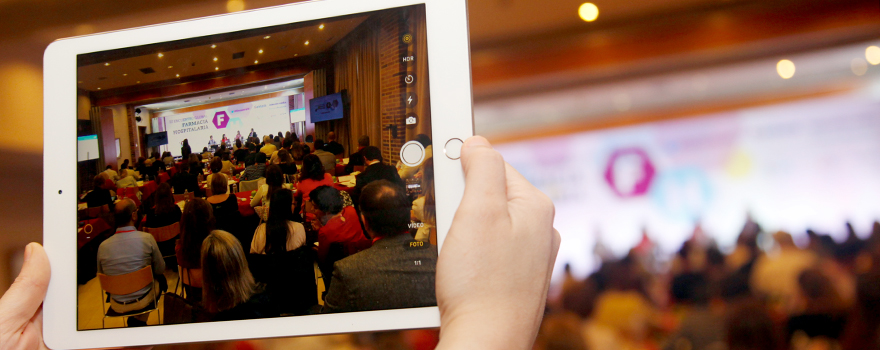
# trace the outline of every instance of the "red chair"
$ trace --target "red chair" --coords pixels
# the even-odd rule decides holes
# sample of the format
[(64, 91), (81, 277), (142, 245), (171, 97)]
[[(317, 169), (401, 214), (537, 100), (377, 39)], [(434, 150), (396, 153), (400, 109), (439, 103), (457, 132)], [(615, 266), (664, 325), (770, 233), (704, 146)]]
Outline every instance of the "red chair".
[(124, 188), (117, 188), (117, 195), (119, 199), (123, 199), (127, 198), (130, 199), (139, 207), (141, 203), (137, 196), (139, 189), (136, 187), (128, 187)]
[(160, 173), (158, 177), (158, 182), (161, 183), (166, 182), (170, 180), (170, 176), (169, 173), (165, 172), (166, 173)]

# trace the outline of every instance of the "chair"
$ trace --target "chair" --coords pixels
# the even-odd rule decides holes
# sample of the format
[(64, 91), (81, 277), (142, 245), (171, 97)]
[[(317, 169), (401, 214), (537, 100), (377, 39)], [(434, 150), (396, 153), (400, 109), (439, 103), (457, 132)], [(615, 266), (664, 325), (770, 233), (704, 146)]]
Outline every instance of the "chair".
[[(155, 228), (144, 227), (145, 232), (149, 233), (153, 236), (157, 243), (161, 243), (175, 238), (179, 235), (180, 231), (180, 223), (178, 222), (173, 224), (161, 227)], [(173, 252), (168, 256), (174, 256)]]
[(136, 205), (136, 206), (140, 207), (141, 203), (139, 198), (136, 196), (139, 191), (139, 187), (127, 187), (125, 188), (117, 188), (117, 194), (120, 199), (128, 198), (132, 200)]
[(186, 295), (186, 286), (197, 288), (203, 288), (203, 280), (202, 269), (189, 269), (181, 267), (179, 269), (179, 275), (178, 282), (175, 288), (175, 294), (178, 294), (188, 299), (193, 298), (200, 301), (200, 295), (195, 297)]
[(260, 178), (260, 179), (248, 181), (241, 181), (239, 184), (239, 192), (252, 191), (256, 190), (260, 187), (260, 183), (261, 179), (264, 183), (265, 182), (265, 178)]
[(105, 204), (105, 205), (78, 210), (78, 219), (83, 220), (99, 218), (103, 213), (109, 213), (109, 206)]
[[(142, 309), (121, 313), (114, 311), (109, 305), (105, 311), (102, 320), (102, 328), (106, 327), (104, 322), (107, 317), (128, 317), (135, 316), (155, 311), (159, 311), (159, 318), (161, 321), (161, 311), (158, 307), (159, 299), (159, 294), (158, 289), (155, 285), (155, 281), (152, 271), (152, 267), (149, 265), (139, 270), (124, 275), (111, 276), (100, 273), (97, 274), (102, 291), (115, 295), (126, 295), (137, 291), (149, 285), (153, 286), (149, 292), (154, 294), (154, 298), (152, 306), (148, 306)], [(101, 298), (102, 310), (104, 302), (103, 292), (99, 297)]]
[(158, 182), (161, 183), (167, 182), (170, 180), (170, 176), (168, 172), (163, 172), (165, 173), (160, 173), (158, 177)]

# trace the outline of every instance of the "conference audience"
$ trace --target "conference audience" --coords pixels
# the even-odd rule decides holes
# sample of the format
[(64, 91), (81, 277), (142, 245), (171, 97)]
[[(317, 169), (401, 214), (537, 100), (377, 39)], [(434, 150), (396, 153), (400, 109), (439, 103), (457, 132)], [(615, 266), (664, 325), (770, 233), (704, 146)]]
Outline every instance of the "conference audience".
[(110, 180), (116, 182), (119, 178), (119, 174), (113, 169), (112, 165), (107, 165), (103, 173), (107, 175)]
[(262, 220), (266, 221), (269, 211), (271, 198), (274, 193), (281, 190), (284, 182), (282, 170), (278, 165), (272, 165), (268, 166), (265, 173), (266, 183), (260, 186), (257, 190), (250, 202), (250, 207), (261, 207), (257, 212), (260, 216)]
[(411, 178), (421, 169), (422, 165), (426, 159), (432, 158), (433, 154), (432, 149), (432, 142), (429, 136), (422, 134), (418, 134), (414, 140), (418, 142), (424, 147), (424, 157), (422, 162), (418, 164), (413, 166), (409, 166), (400, 162), (399, 174), (400, 178), (405, 179)]
[(319, 158), (315, 155), (307, 155), (304, 159), (299, 181), (296, 186), (297, 192), (297, 196), (302, 202), (304, 206), (310, 201), (310, 195), (311, 191), (318, 187), (323, 185), (332, 186), (333, 183), (331, 175), (325, 172), (324, 168)]
[(260, 148), (260, 152), (267, 156), (268, 157), (272, 155), (278, 148), (273, 142), (273, 139), (269, 135), (265, 136), (263, 140), (263, 144), (264, 144), (262, 148)]
[(214, 174), (217, 174), (222, 172), (223, 168), (223, 164), (220, 158), (221, 157), (213, 157), (209, 163), (209, 168), (212, 174), (208, 174), (206, 178), (206, 182), (210, 184)]
[(233, 156), (236, 164), (240, 164), (244, 165), (245, 159), (249, 153), (248, 147), (243, 147), (242, 141), (239, 139), (235, 139), (235, 151), (233, 152)]
[[(97, 256), (97, 272), (110, 276), (117, 276), (135, 272), (146, 267), (150, 267), (158, 286), (151, 284), (130, 294), (120, 295), (110, 295), (110, 308), (117, 312), (122, 313), (143, 309), (153, 303), (159, 295), (167, 289), (167, 282), (164, 275), (165, 264), (155, 239), (150, 234), (136, 230), (134, 226), (138, 219), (137, 208), (133, 201), (125, 199), (116, 203), (114, 210), (114, 217), (116, 225), (116, 233), (100, 244)], [(149, 314), (145, 313), (139, 315), (128, 317), (127, 321), (128, 327), (142, 326), (146, 325)]]
[(337, 142), (337, 137), (335, 133), (331, 131), (327, 135), (327, 142), (324, 146), (324, 150), (332, 154), (337, 155), (344, 155), (344, 149), (343, 145)]
[(165, 151), (162, 156), (162, 160), (164, 164), (166, 167), (170, 167), (174, 165), (174, 159), (171, 153), (167, 151)]
[(254, 158), (255, 162), (247, 167), (246, 168), (240, 177), (240, 181), (245, 181), (256, 180), (265, 176), (266, 166), (266, 161), (267, 157), (265, 153), (261, 152), (257, 152)]
[(422, 223), (418, 229), (414, 239), (421, 241), (426, 242), (430, 240), (432, 232), (436, 225), (436, 218), (435, 213), (436, 207), (434, 181), (434, 175), (433, 158), (430, 158), (425, 161), (421, 171), (421, 195), (412, 202), (412, 209), (413, 217), (418, 221)]
[(202, 174), (204, 171), (204, 165), (200, 156), (195, 154), (191, 154), (189, 158), (190, 171), (195, 174), (198, 175)]
[(203, 271), (203, 293), (202, 302), (206, 310), (214, 314), (213, 320), (218, 321), (274, 317), (279, 315), (276, 309), (264, 294), (258, 293), (253, 277), (249, 269), (247, 260), (241, 244), (232, 234), (222, 230), (214, 230), (203, 240), (201, 252), (201, 264)]
[(206, 199), (211, 205), (216, 222), (216, 229), (234, 233), (239, 235), (239, 224), (241, 220), (237, 197), (233, 194), (228, 193), (228, 185), (226, 176), (221, 173), (215, 173), (209, 183), (213, 195)]
[(332, 280), (324, 304), (324, 312), (342, 312), (424, 307), (437, 305), (435, 294), (435, 268), (437, 260), (437, 252), (436, 247), (414, 240), (408, 233), (411, 203), (407, 197), (405, 189), (385, 180), (380, 180), (372, 183), (364, 188), (360, 201), (360, 211), (364, 226), (373, 242), (372, 247), (338, 261), (334, 265)]
[(230, 156), (229, 152), (224, 152), (220, 158), (222, 167), (221, 168), (220, 172), (231, 176), (233, 173), (235, 167), (230, 160)]
[(288, 175), (293, 175), (297, 174), (298, 170), (295, 162), (288, 151), (288, 150), (283, 149), (277, 153), (278, 155), (277, 164), (281, 169), (283, 174)]
[(345, 173), (349, 174), (355, 171), (354, 166), (365, 166), (364, 157), (362, 151), (364, 148), (370, 146), (370, 139), (368, 135), (362, 135), (358, 140), (358, 148), (357, 152), (353, 153), (349, 157), (349, 161), (345, 168)]
[(137, 181), (134, 176), (134, 171), (129, 169), (130, 170), (121, 170), (119, 175), (119, 179), (116, 183), (117, 188), (138, 187)]
[(179, 222), (182, 214), (180, 207), (175, 203), (172, 192), (171, 186), (166, 182), (158, 185), (157, 189), (153, 194), (153, 200), (154, 206), (145, 208), (146, 216), (145, 227), (155, 228), (167, 226)]
[(392, 166), (384, 164), (381, 153), (378, 147), (372, 146), (368, 146), (363, 149), (364, 161), (367, 166), (364, 171), (356, 176), (356, 185), (352, 193), (352, 198), (356, 204), (359, 203), (360, 194), (366, 186), (372, 182), (380, 180), (386, 180), (401, 188), (405, 188), (405, 184), (398, 174), (397, 169)]
[(322, 185), (313, 190), (310, 197), (315, 210), (316, 219), (312, 221), (312, 226), (318, 233), (318, 240), (317, 259), (325, 280), (325, 286), (329, 286), (334, 263), (339, 260), (370, 247), (372, 243), (364, 234), (358, 215), (351, 203), (346, 203), (342, 192), (330, 186)]
[(336, 160), (336, 156), (333, 154), (324, 150), (325, 145), (321, 139), (317, 139), (314, 144), (315, 150), (314, 155), (318, 157), (321, 161), (323, 165), (325, 170), (331, 174), (335, 173)]
[(82, 199), (87, 203), (87, 207), (91, 208), (96, 207), (100, 207), (104, 205), (109, 205), (113, 204), (112, 193), (104, 187), (106, 179), (103, 173), (94, 177), (93, 184), (93, 189)]
[(199, 187), (198, 178), (198, 174), (191, 171), (190, 164), (189, 162), (182, 162), (180, 166), (180, 170), (171, 178), (171, 182), (174, 194), (183, 194), (187, 192), (195, 194), (201, 192)]
[(282, 253), (286, 251), (292, 251), (302, 246), (306, 243), (306, 234), (304, 226), (300, 223), (289, 220), (292, 214), (293, 196), (290, 190), (284, 189), (274, 191), (271, 198), (274, 205), (268, 208), (268, 216), (266, 222), (258, 226), (254, 234), (250, 247), (250, 253), (255, 254), (271, 254)]
[(209, 151), (208, 147), (203, 147), (203, 150), (201, 155), (202, 159), (203, 159), (207, 160), (212, 158), (213, 157), (213, 153)]
[(175, 250), (180, 276), (184, 279), (183, 288), (188, 299), (200, 300), (202, 295), (202, 273), (200, 256), (202, 243), (216, 225), (212, 207), (205, 199), (196, 198), (186, 203), (181, 219), (181, 227), (180, 238), (176, 241)]

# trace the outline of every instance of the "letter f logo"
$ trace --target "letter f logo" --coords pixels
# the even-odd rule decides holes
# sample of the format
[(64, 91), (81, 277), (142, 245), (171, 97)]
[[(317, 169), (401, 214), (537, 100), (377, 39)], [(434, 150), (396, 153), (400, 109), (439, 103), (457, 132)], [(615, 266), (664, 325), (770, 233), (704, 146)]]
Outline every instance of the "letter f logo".
[(226, 112), (225, 111), (222, 111), (215, 113), (213, 120), (214, 125), (218, 129), (222, 129), (226, 128), (229, 118)]

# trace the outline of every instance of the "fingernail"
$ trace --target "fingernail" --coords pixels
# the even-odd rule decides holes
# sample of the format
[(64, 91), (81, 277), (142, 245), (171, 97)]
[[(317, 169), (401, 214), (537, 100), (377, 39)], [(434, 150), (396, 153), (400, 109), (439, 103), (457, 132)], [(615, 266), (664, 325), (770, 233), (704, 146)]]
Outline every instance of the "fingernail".
[(28, 261), (33, 249), (32, 244), (33, 246), (33, 243), (29, 243), (25, 248), (24, 257), (23, 263), (27, 263), (27, 261)]

